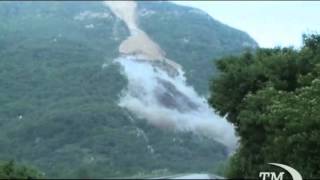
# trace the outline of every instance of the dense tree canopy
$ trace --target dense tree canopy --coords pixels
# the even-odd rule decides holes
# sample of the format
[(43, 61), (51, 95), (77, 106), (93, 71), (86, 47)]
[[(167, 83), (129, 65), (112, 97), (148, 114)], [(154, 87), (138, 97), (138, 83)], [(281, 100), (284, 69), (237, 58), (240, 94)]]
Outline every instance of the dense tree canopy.
[(240, 137), (240, 146), (235, 155), (231, 158), (227, 172), (228, 177), (257, 177), (259, 171), (271, 168), (265, 163), (274, 162), (286, 164), (291, 166), (298, 170), (306, 178), (311, 178), (320, 177), (320, 140), (320, 96), (320, 35), (303, 35), (304, 45), (300, 50), (288, 48), (259, 49), (255, 52), (248, 52), (238, 57), (227, 57), (222, 59), (217, 62), (217, 66), (221, 74), (211, 81), (211, 88), (212, 94), (209, 100), (210, 104), (222, 115), (226, 115), (228, 120), (236, 126), (237, 133)]

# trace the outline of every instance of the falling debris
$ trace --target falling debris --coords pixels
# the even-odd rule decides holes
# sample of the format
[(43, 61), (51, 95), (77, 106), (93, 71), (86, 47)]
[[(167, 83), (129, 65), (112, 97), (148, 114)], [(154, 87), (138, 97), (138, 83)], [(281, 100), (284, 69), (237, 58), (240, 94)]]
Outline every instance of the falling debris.
[(114, 60), (122, 66), (124, 75), (128, 77), (128, 87), (121, 97), (118, 105), (127, 109), (134, 113), (138, 117), (146, 119), (149, 123), (160, 128), (182, 131), (189, 131), (198, 134), (208, 136), (225, 145), (232, 151), (236, 147), (237, 139), (234, 132), (234, 127), (223, 118), (215, 114), (206, 102), (206, 100), (198, 95), (191, 86), (187, 86), (183, 71), (181, 66), (173, 61), (166, 58), (164, 52), (159, 45), (150, 39), (147, 34), (138, 27), (137, 23), (136, 7), (137, 5), (135, 1), (109, 1), (104, 3), (108, 5), (115, 15), (126, 23), (131, 34), (126, 40), (122, 42), (119, 48), (121, 56)]

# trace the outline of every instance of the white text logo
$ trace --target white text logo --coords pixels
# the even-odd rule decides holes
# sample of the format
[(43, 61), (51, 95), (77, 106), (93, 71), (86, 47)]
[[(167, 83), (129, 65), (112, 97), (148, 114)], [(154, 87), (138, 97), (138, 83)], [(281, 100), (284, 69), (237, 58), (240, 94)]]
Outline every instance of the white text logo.
[[(291, 176), (293, 180), (302, 180), (302, 177), (298, 171), (291, 167), (283, 164), (275, 163), (269, 163), (267, 164), (273, 165), (279, 167), (280, 167), (290, 173)], [(285, 173), (284, 172), (280, 172), (278, 175), (274, 172), (260, 172), (259, 174), (259, 178), (262, 178), (262, 180), (282, 180)]]

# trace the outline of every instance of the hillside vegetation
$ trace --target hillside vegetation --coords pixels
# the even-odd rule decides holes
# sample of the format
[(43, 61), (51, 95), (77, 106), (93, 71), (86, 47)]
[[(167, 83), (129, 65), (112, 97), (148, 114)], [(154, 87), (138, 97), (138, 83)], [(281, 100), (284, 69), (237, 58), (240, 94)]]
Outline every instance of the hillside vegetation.
[(13, 161), (9, 161), (11, 162), (0, 162), (0, 179), (32, 179), (43, 178), (43, 175), (33, 168), (32, 168), (28, 166), (24, 166), (15, 164)]
[(148, 35), (158, 43), (166, 53), (168, 58), (173, 60), (182, 65), (186, 73), (187, 81), (190, 85), (194, 86), (195, 90), (201, 94), (206, 96), (209, 91), (209, 79), (215, 75), (216, 70), (213, 61), (226, 55), (237, 55), (247, 49), (254, 49), (258, 47), (258, 44), (246, 33), (228, 26), (212, 18), (211, 16), (200, 10), (189, 7), (176, 5), (172, 3), (157, 1), (153, 3), (142, 2), (139, 5), (139, 13), (140, 25)]

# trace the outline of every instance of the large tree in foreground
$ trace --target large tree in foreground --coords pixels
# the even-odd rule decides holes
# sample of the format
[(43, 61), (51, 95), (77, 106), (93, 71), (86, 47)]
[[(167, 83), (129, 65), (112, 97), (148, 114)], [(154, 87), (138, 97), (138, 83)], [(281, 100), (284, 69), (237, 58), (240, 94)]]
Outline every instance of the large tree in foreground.
[(292, 48), (259, 49), (254, 52), (248, 52), (238, 57), (227, 57), (222, 59), (217, 62), (217, 66), (221, 74), (211, 81), (211, 91), (212, 95), (209, 99), (210, 103), (220, 115), (226, 116), (229, 121), (235, 125), (236, 131), (240, 138), (240, 146), (235, 154), (230, 160), (228, 169), (226, 175), (230, 177), (257, 177), (259, 172), (271, 168), (265, 163), (274, 162), (286, 164), (296, 168), (304, 177), (309, 178), (320, 177), (320, 69), (320, 35), (303, 35), (304, 45), (299, 51)]

